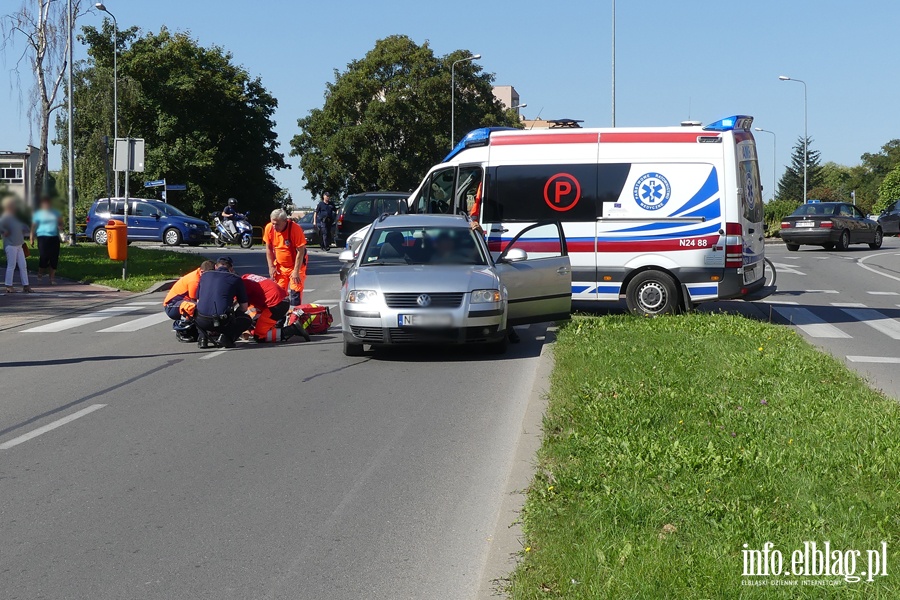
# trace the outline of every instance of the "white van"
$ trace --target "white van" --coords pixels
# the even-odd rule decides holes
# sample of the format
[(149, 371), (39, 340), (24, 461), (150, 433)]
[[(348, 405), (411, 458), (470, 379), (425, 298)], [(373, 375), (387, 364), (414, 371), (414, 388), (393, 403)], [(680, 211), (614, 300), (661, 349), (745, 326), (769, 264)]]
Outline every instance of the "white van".
[[(706, 126), (647, 128), (519, 130), (503, 128), (488, 128), (471, 131), (445, 159), (431, 171), (410, 199), (410, 213), (468, 213), (483, 225), (491, 251), (497, 256), (518, 232), (536, 222), (558, 219), (563, 225), (573, 269), (572, 295), (575, 300), (618, 301), (623, 295), (631, 312), (644, 315), (665, 314), (709, 300), (764, 297), (775, 289), (764, 288), (764, 218), (755, 142), (751, 132), (752, 116), (732, 116)], [(543, 241), (535, 238), (522, 248), (540, 255)]]

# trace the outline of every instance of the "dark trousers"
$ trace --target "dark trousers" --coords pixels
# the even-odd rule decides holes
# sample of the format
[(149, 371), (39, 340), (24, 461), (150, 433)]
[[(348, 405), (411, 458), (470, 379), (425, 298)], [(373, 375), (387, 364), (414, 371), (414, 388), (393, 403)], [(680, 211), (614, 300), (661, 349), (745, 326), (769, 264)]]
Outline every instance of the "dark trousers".
[(278, 325), (279, 328), (284, 325), (284, 318), (288, 311), (291, 305), (288, 301), (284, 301), (269, 309), (271, 313), (271, 317)]
[(39, 252), (39, 269), (49, 269), (57, 270), (60, 253), (60, 239), (57, 234), (56, 236), (38, 236), (37, 241)]
[(327, 248), (331, 246), (333, 242), (331, 235), (331, 226), (321, 222), (317, 224), (320, 235), (321, 247)]
[(219, 326), (215, 326), (216, 317), (200, 315), (196, 315), (195, 321), (200, 339), (209, 339), (219, 334), (224, 335), (233, 341), (239, 338), (242, 332), (249, 330), (252, 326), (252, 322), (249, 316), (244, 313), (235, 313), (230, 315), (225, 319), (218, 318), (219, 322)]

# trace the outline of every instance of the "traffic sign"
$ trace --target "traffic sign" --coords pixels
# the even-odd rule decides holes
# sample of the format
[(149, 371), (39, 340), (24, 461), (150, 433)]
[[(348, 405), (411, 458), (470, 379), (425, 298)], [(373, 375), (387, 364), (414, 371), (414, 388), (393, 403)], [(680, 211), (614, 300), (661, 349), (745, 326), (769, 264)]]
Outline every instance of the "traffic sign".
[(169, 184), (166, 186), (166, 190), (171, 191), (186, 191), (186, 185), (184, 184)]
[(144, 183), (144, 188), (149, 188), (165, 186), (166, 184), (165, 180), (156, 180), (152, 181), (148, 181)]

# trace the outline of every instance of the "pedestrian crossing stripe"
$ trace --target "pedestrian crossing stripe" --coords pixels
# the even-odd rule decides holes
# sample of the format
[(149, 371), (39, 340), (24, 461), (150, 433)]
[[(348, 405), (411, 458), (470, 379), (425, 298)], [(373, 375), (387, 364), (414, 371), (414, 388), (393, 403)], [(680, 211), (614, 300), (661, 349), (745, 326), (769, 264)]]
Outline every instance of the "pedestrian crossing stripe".
[(146, 308), (140, 304), (130, 304), (122, 307), (112, 307), (103, 309), (83, 316), (60, 320), (24, 330), (23, 333), (56, 333), (76, 328), (85, 325), (101, 321), (112, 317), (119, 316)]

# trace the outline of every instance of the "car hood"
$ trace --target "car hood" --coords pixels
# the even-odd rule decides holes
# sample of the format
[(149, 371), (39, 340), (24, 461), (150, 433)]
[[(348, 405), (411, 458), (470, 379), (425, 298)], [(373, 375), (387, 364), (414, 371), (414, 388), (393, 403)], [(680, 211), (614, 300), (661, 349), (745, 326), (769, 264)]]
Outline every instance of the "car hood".
[(402, 292), (427, 292), (431, 293), (448, 292), (466, 292), (476, 289), (499, 289), (499, 279), (492, 267), (486, 266), (456, 265), (394, 265), (390, 266), (367, 266), (356, 269), (348, 282), (351, 289), (370, 289), (385, 293)]

